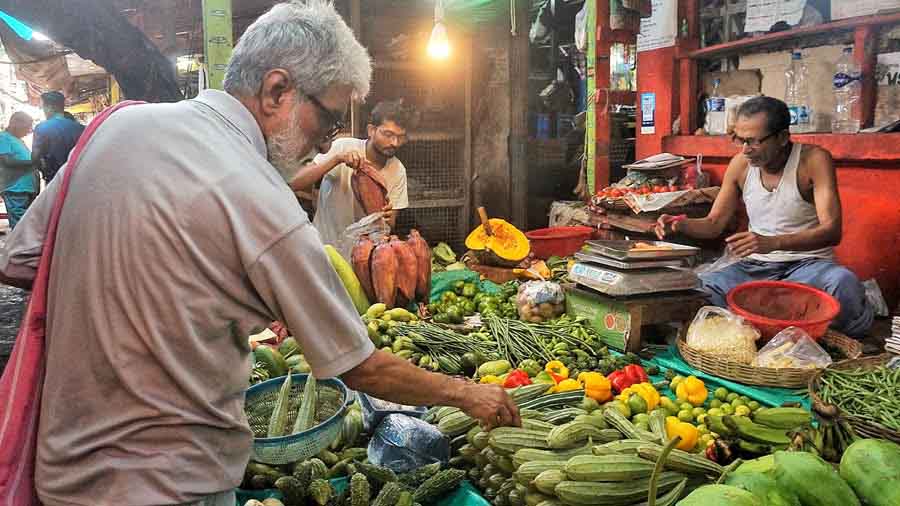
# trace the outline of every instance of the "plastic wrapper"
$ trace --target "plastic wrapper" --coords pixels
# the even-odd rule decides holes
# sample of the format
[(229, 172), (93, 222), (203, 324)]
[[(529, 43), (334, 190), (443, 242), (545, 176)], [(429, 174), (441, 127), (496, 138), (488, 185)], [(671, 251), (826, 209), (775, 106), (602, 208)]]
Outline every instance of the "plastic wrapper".
[(387, 467), (398, 473), (404, 473), (438, 461), (445, 465), (450, 461), (450, 440), (434, 426), (419, 419), (399, 414), (390, 414), (383, 418), (373, 434), (367, 449), (367, 456), (371, 463)]
[(759, 367), (774, 368), (803, 368), (814, 369), (825, 368), (831, 364), (832, 360), (828, 353), (812, 339), (803, 329), (791, 326), (781, 331), (766, 344), (759, 352), (755, 365)]
[(521, 320), (534, 323), (539, 323), (559, 317), (565, 312), (565, 295), (563, 289), (558, 283), (546, 281), (530, 281), (519, 286), (516, 302), (519, 316)]
[(367, 236), (377, 242), (378, 239), (390, 234), (390, 229), (384, 219), (383, 213), (379, 212), (367, 216), (347, 227), (342, 233), (338, 243), (335, 247), (344, 259), (350, 260), (352, 250), (361, 237)]
[(360, 392), (359, 396), (360, 404), (362, 411), (365, 431), (370, 432), (379, 425), (383, 418), (390, 414), (401, 414), (412, 417), (421, 418), (428, 409), (424, 407), (408, 406), (379, 399)]
[(687, 345), (693, 349), (717, 356), (723, 359), (751, 365), (757, 357), (756, 341), (761, 337), (759, 331), (740, 317), (725, 309), (713, 306), (706, 306), (700, 309), (689, 327), (686, 339)]

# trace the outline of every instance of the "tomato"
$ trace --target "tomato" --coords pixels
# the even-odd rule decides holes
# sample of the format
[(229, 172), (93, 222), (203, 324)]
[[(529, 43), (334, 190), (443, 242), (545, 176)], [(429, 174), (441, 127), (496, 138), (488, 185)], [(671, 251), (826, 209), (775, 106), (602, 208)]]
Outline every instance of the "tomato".
[(622, 191), (618, 189), (612, 189), (608, 195), (612, 198), (618, 198), (622, 196)]
[(668, 191), (671, 192), (675, 192), (679, 190), (678, 186), (676, 185), (671, 185), (668, 187)]
[(663, 193), (667, 191), (667, 186), (659, 185), (657, 185), (653, 187), (652, 192), (655, 193)]

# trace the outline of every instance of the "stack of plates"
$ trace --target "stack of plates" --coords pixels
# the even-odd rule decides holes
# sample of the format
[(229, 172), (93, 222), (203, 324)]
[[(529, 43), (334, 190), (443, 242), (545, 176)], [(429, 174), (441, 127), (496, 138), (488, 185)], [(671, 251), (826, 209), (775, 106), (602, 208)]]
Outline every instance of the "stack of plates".
[(886, 341), (885, 350), (890, 353), (897, 355), (900, 355), (900, 316), (894, 316), (892, 320), (891, 335)]

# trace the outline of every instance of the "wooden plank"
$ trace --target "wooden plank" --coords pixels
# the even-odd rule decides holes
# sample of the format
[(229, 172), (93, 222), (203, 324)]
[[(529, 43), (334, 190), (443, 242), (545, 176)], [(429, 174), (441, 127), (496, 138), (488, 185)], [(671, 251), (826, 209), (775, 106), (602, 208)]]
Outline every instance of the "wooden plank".
[(862, 78), (859, 103), (854, 107), (853, 113), (856, 119), (859, 119), (861, 128), (870, 128), (873, 124), (876, 100), (877, 96), (877, 85), (875, 77), (875, 68), (877, 61), (876, 47), (878, 31), (876, 27), (869, 25), (858, 26), (854, 34), (854, 51), (853, 56), (862, 73)]
[(900, 22), (900, 13), (893, 13), (849, 18), (819, 25), (804, 26), (785, 31), (737, 40), (703, 48), (688, 53), (687, 57), (697, 59), (716, 59), (731, 54), (741, 53), (751, 48), (758, 48), (766, 45), (790, 40), (799, 43), (798, 39), (828, 32), (853, 31), (858, 27), (867, 26), (871, 27), (896, 23)]
[(509, 141), (510, 157), (510, 217), (514, 225), (527, 230), (528, 169), (527, 150), (529, 92), (528, 88), (529, 56), (530, 51), (528, 35), (529, 3), (520, 1), (515, 3), (514, 14), (518, 30), (510, 38), (510, 71), (509, 75), (510, 85), (510, 137)]
[[(871, 133), (869, 134), (795, 134), (790, 137), (797, 142), (818, 145), (830, 151), (834, 159), (838, 162), (854, 161), (873, 162), (895, 162), (900, 159), (897, 147), (900, 143), (900, 133)], [(728, 136), (699, 136), (683, 135), (666, 137), (663, 142), (663, 150), (670, 153), (691, 156), (701, 153), (707, 158), (732, 158), (738, 151)], [(885, 169), (900, 169), (900, 165), (895, 166), (888, 164)]]
[(610, 2), (600, 1), (596, 3), (596, 34), (594, 74), (595, 83), (594, 121), (594, 188), (604, 188), (610, 184), (611, 166), (609, 156), (609, 146), (611, 138), (611, 128), (609, 112), (611, 102), (610, 64), (611, 39), (616, 38), (609, 27), (610, 19)]
[[(699, 71), (696, 61), (692, 59), (681, 59), (679, 63), (679, 109), (681, 134), (691, 135), (698, 127), (697, 101), (699, 86)], [(686, 39), (680, 40), (677, 48), (678, 54), (691, 52), (699, 48), (700, 41), (699, 37), (700, 15), (699, 0), (689, 0), (683, 3), (682, 19), (688, 19), (688, 35)]]

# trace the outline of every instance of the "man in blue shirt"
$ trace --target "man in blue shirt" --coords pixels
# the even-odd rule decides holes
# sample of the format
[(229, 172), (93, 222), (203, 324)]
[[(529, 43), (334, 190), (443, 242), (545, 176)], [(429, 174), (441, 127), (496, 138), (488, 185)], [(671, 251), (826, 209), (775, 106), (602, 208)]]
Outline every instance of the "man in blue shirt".
[(23, 112), (17, 112), (12, 115), (7, 129), (0, 134), (0, 164), (2, 175), (2, 197), (7, 211), (10, 229), (14, 228), (36, 196), (37, 192), (37, 179), (33, 166), (31, 154), (22, 139), (32, 131), (33, 118)]
[(82, 125), (64, 112), (65, 98), (61, 92), (51, 91), (41, 95), (43, 109), (47, 119), (36, 127), (34, 131), (33, 152), (33, 159), (38, 161), (38, 167), (42, 173), (44, 179), (48, 185), (60, 168), (67, 160), (69, 154), (76, 144), (84, 129)]

